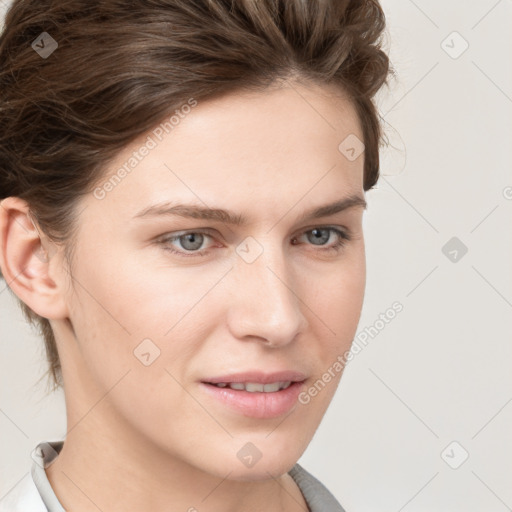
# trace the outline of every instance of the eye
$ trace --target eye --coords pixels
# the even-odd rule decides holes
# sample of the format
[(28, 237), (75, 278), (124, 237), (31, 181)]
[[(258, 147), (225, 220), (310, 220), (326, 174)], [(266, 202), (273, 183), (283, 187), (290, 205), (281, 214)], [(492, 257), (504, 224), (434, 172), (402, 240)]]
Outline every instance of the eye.
[[(339, 253), (351, 238), (348, 232), (334, 227), (319, 227), (306, 231), (302, 236), (306, 235), (306, 238), (313, 241), (313, 245), (315, 245), (323, 247), (322, 241), (327, 241), (331, 238), (330, 234), (335, 233), (337, 237), (337, 241), (333, 244), (325, 248), (320, 249), (323, 251), (332, 251), (336, 253)], [(292, 244), (296, 245), (295, 238), (292, 240)], [(321, 242), (318, 245), (317, 242)]]
[[(183, 257), (202, 257), (208, 255), (208, 250), (206, 249), (199, 251), (198, 249), (202, 247), (206, 237), (213, 238), (210, 234), (204, 231), (199, 230), (184, 232), (162, 237), (156, 241), (158, 244), (162, 245), (165, 250)], [(319, 227), (303, 232), (302, 237), (306, 236), (309, 241), (313, 241), (312, 245), (320, 247), (319, 251), (339, 253), (351, 238), (348, 232), (334, 227)], [(324, 248), (325, 242), (328, 241), (334, 232), (337, 238), (334, 243)], [(176, 250), (171, 244), (175, 242), (179, 242), (182, 250)], [(292, 245), (297, 245), (297, 237), (292, 238)]]
[[(169, 236), (165, 236), (157, 242), (163, 245), (164, 249), (176, 254), (186, 257), (204, 256), (207, 251), (196, 251), (202, 246), (205, 236), (211, 238), (211, 235), (203, 231), (191, 231)], [(168, 245), (174, 241), (179, 241), (185, 251), (176, 250)], [(187, 254), (186, 251), (191, 251), (193, 254)]]

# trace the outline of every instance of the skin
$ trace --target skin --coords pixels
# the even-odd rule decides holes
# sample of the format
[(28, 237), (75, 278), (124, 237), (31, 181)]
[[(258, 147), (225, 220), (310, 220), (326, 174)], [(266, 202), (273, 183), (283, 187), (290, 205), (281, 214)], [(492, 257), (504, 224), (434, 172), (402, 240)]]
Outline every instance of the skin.
[[(366, 268), (361, 206), (306, 222), (297, 221), (304, 211), (354, 194), (364, 198), (363, 177), (364, 154), (350, 162), (337, 148), (350, 133), (364, 139), (354, 108), (337, 88), (288, 82), (263, 93), (238, 93), (199, 103), (103, 200), (87, 195), (76, 204), (80, 215), (72, 268), (68, 267), (61, 247), (50, 241), (29, 217), (27, 203), (13, 196), (2, 201), (0, 210), (1, 269), (12, 290), (38, 314), (49, 319), (56, 336), (63, 369), (68, 429), (63, 451), (45, 471), (63, 507), (76, 511), (241, 511), (299, 511), (308, 510), (298, 487), (287, 473), (308, 446), (335, 392), (341, 371), (306, 405), (297, 402), (291, 412), (277, 418), (257, 419), (238, 414), (205, 394), (198, 382), (203, 378), (257, 368), (266, 372), (288, 369), (301, 371), (308, 377), (302, 388), (306, 390), (352, 345), (364, 298)], [(246, 226), (230, 226), (217, 221), (173, 217), (131, 218), (139, 211), (165, 199), (231, 209), (252, 219)], [(198, 250), (184, 239), (166, 243), (180, 252), (207, 251), (204, 257), (186, 257), (171, 253), (154, 241), (163, 235), (208, 228), (209, 232)], [(340, 238), (332, 230), (316, 243), (311, 230), (328, 226), (348, 230), (352, 237), (338, 253), (325, 250)], [(132, 353), (145, 337), (160, 348), (160, 356), (146, 367)], [(260, 244), (264, 252), (249, 265), (235, 250), (249, 236)], [(251, 469), (242, 464), (236, 453), (249, 441), (263, 454)], [(146, 139), (147, 134), (123, 151), (104, 174), (107, 180)]]

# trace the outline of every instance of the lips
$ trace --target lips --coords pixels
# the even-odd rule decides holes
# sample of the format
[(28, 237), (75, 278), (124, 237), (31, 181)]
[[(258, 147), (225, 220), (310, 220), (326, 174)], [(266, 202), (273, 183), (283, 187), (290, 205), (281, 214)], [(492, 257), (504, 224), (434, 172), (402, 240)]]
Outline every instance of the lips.
[(297, 402), (298, 395), (306, 378), (303, 373), (292, 371), (283, 371), (268, 373), (257, 371), (250, 371), (241, 373), (212, 377), (201, 381), (201, 387), (208, 397), (216, 398), (216, 402), (245, 416), (262, 419), (276, 417), (290, 411)]

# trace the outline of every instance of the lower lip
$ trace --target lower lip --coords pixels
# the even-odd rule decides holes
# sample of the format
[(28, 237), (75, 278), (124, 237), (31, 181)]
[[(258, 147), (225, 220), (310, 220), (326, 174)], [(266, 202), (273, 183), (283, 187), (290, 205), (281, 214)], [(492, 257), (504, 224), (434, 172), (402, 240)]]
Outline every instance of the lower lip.
[(250, 392), (243, 390), (235, 390), (228, 387), (222, 388), (202, 382), (201, 385), (205, 392), (212, 396), (224, 404), (245, 416), (262, 419), (278, 417), (290, 411), (296, 403), (302, 387), (303, 382), (294, 382), (288, 388), (275, 392), (266, 393), (264, 392)]

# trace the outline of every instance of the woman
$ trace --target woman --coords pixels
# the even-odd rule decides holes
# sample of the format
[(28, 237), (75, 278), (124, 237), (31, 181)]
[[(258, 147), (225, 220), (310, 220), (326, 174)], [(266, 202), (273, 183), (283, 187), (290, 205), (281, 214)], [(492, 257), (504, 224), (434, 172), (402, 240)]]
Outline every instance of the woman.
[(16, 0), (8, 12), (0, 42), (1, 129), (0, 134), (0, 269), (27, 318), (38, 326), (45, 342), (51, 380), (65, 391), (68, 431), (64, 440), (38, 444), (30, 472), (2, 501), (2, 510), (120, 510), (257, 511), (344, 510), (331, 493), (297, 462), (311, 440), (335, 392), (359, 319), (365, 289), (365, 260), (362, 218), (366, 203), (363, 194), (378, 182), (381, 130), (372, 97), (388, 79), (389, 61), (379, 45), (385, 17), (377, 1), (229, 0), (73, 1)]

